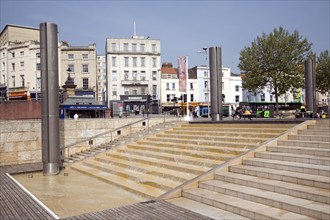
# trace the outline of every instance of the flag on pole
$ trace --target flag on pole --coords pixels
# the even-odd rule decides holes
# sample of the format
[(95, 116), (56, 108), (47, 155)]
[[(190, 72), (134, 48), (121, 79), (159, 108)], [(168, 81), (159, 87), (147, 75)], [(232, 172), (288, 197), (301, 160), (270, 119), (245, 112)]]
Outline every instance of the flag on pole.
[(187, 76), (186, 61), (186, 57), (179, 57), (178, 60), (179, 79), (179, 91), (182, 92), (186, 92), (187, 82)]

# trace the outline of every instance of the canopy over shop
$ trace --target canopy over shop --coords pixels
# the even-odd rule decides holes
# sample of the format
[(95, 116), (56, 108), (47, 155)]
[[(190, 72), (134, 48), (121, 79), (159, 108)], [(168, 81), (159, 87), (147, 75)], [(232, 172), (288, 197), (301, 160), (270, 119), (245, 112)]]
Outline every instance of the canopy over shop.
[(105, 116), (105, 111), (107, 110), (107, 106), (106, 105), (102, 105), (96, 101), (95, 101), (94, 97), (90, 96), (70, 96), (60, 106), (60, 118), (74, 118), (74, 115), (77, 114), (79, 118), (104, 118)]

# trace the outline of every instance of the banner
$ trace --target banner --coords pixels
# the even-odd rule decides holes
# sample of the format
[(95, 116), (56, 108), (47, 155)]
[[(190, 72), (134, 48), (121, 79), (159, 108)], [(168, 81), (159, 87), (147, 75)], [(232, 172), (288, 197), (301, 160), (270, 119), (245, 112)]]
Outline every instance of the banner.
[(186, 57), (179, 57), (178, 60), (179, 79), (179, 91), (182, 92), (186, 92), (187, 78), (186, 61)]

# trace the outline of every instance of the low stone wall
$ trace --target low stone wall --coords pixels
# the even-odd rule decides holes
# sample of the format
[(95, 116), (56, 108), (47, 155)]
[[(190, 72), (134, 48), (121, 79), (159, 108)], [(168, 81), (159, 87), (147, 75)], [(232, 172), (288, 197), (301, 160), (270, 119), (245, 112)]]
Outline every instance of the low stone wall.
[[(0, 165), (8, 165), (38, 162), (42, 162), (41, 145), (41, 120), (10, 120), (6, 121), (0, 121)], [(62, 155), (66, 156), (90, 147), (96, 146), (108, 142), (112, 139), (118, 138), (119, 134), (116, 132), (109, 133), (96, 138), (92, 138), (90, 143), (88, 138), (107, 132), (119, 127), (141, 120), (143, 118), (124, 118), (120, 119), (98, 119), (60, 120), (60, 147), (64, 147), (70, 145), (74, 145), (68, 150), (63, 150)], [(124, 135), (148, 128), (147, 120), (145, 123), (140, 122), (136, 124), (120, 130), (120, 135)], [(154, 117), (149, 119), (149, 126), (164, 122), (164, 117)], [(173, 120), (172, 118), (166, 120)]]

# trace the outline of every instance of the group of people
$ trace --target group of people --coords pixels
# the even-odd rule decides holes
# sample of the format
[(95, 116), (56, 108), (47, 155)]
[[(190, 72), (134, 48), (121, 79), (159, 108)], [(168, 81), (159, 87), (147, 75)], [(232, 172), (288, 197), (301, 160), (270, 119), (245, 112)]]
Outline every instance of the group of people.
[(243, 118), (247, 118), (251, 120), (253, 116), (254, 117), (265, 118), (269, 118), (270, 116), (270, 110), (267, 108), (266, 108), (263, 106), (257, 109), (257, 111), (255, 115), (252, 110), (249, 105), (248, 107), (244, 105), (241, 107), (232, 107), (232, 111), (233, 113), (232, 115), (233, 119), (236, 117), (240, 119), (243, 117)]

